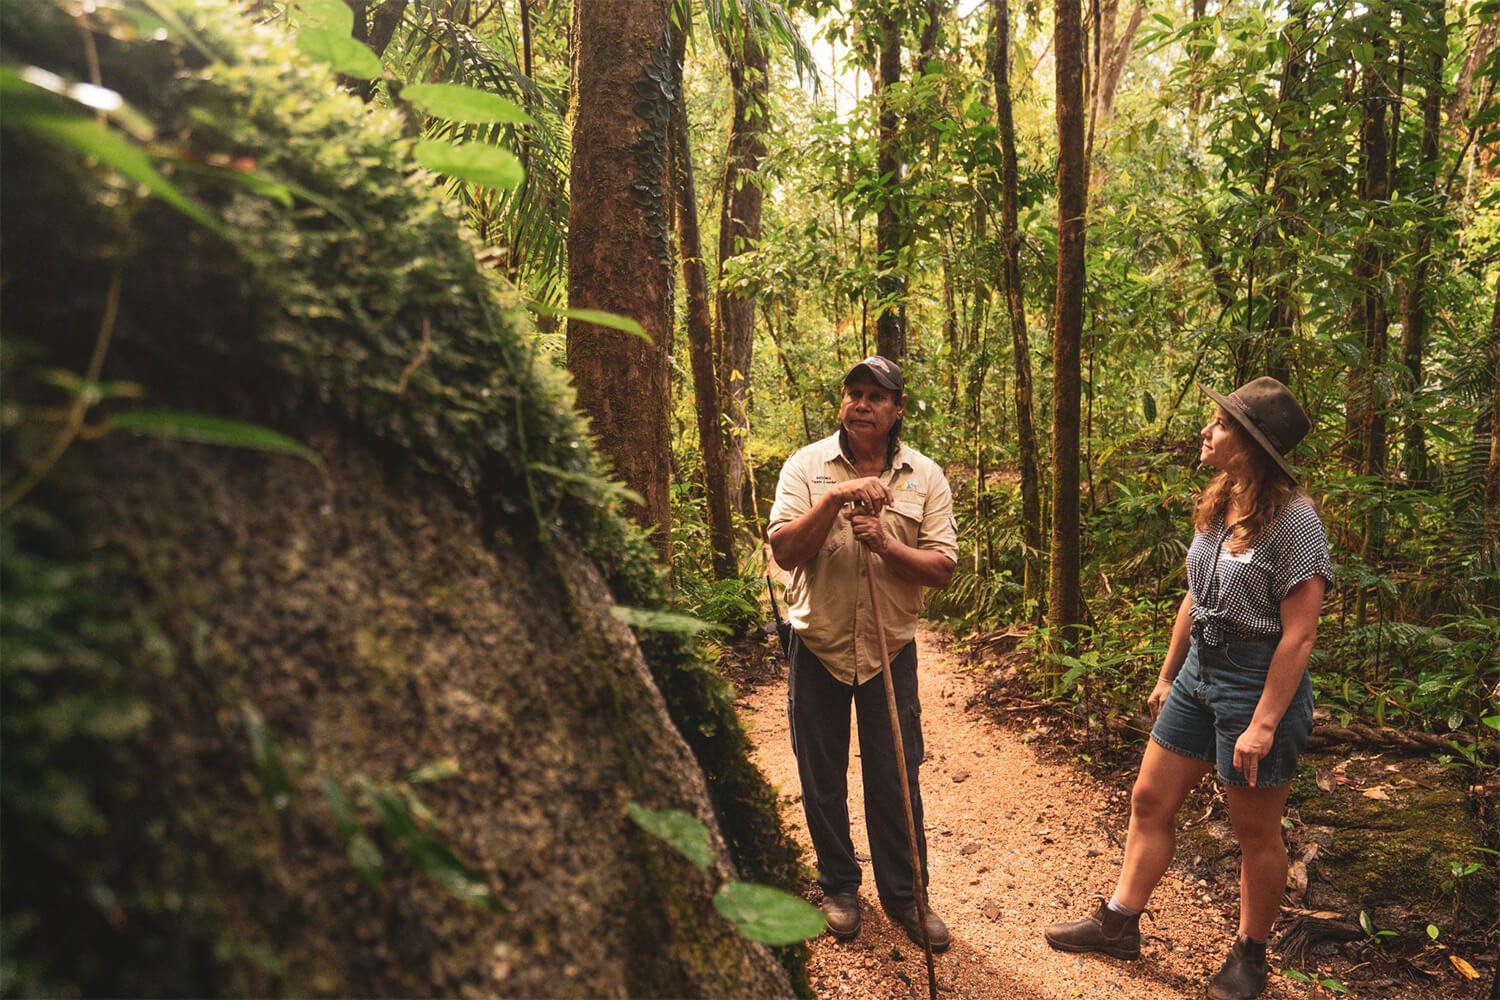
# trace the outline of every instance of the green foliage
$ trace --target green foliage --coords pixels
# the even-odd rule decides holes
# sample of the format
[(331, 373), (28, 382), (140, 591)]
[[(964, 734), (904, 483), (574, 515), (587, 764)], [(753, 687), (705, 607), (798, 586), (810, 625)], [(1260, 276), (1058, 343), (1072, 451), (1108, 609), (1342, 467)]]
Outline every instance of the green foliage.
[(712, 860), (708, 829), (698, 818), (679, 810), (651, 810), (630, 801), (627, 805), (628, 816), (643, 830), (671, 846), (691, 862), (696, 868), (706, 873)]
[(158, 438), (227, 446), (294, 455), (322, 470), (325, 464), (316, 452), (282, 434), (246, 422), (212, 417), (200, 414), (160, 411), (134, 410), (112, 415), (107, 422), (107, 428)]
[(499, 95), (455, 84), (412, 84), (401, 88), (400, 97), (428, 115), (453, 121), (478, 124), (501, 123), (531, 123), (530, 117), (515, 103)]
[(464, 181), (470, 184), (500, 190), (507, 190), (517, 187), (524, 179), (524, 169), (516, 157), (504, 149), (480, 143), (453, 143), (437, 140), (424, 140), (417, 143), (413, 151), (416, 160), (429, 169)]
[[(826, 923), (820, 910), (798, 897), (780, 888), (741, 881), (727, 881), (714, 894), (714, 906), (745, 938), (774, 946), (795, 944), (821, 934)], [(703, 872), (707, 873), (711, 858), (708, 829), (699, 819), (678, 810), (652, 810), (630, 801), (627, 805), (628, 816), (641, 828), (674, 848)]]
[(747, 938), (771, 945), (788, 945), (814, 937), (822, 933), (826, 923), (820, 910), (800, 898), (773, 887), (744, 882), (729, 882), (720, 887), (714, 897), (715, 908)]

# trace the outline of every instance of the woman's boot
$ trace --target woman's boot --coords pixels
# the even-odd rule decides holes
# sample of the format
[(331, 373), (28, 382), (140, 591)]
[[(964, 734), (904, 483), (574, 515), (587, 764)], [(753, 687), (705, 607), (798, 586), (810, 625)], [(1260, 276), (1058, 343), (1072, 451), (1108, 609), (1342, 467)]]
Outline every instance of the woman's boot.
[(1107, 902), (1101, 902), (1094, 915), (1082, 920), (1050, 925), (1043, 931), (1049, 945), (1055, 949), (1068, 952), (1096, 952), (1127, 960), (1137, 960), (1140, 955), (1139, 913), (1127, 916), (1109, 908)]
[(1265, 942), (1254, 942), (1238, 936), (1222, 967), (1209, 983), (1208, 996), (1211, 1000), (1252, 1000), (1264, 990), (1268, 979), (1268, 965)]

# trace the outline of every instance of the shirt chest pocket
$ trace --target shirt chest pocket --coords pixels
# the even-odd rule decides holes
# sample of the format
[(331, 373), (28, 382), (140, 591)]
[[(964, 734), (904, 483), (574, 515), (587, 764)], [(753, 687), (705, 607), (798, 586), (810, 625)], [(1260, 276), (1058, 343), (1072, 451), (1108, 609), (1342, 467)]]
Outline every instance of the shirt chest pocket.
[(1223, 598), (1240, 602), (1251, 601), (1256, 608), (1270, 603), (1270, 588), (1273, 566), (1252, 548), (1235, 557), (1223, 552), (1218, 566)]
[(894, 504), (889, 509), (892, 514), (887, 520), (896, 537), (905, 544), (912, 547), (916, 546), (925, 511), (925, 497), (917, 494), (913, 491), (901, 491), (897, 490)]
[[(825, 538), (821, 547), (821, 553), (830, 554), (836, 551), (845, 544), (850, 530), (848, 522), (841, 511)], [(834, 483), (816, 485), (811, 489), (810, 498), (810, 508), (817, 505), (832, 488)]]

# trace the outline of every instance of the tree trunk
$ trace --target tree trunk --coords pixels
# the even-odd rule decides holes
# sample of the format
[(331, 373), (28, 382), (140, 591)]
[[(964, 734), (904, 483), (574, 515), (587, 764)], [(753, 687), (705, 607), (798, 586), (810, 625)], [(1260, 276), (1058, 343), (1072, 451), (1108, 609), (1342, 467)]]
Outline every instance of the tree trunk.
[(898, 276), (902, 258), (901, 171), (897, 146), (899, 120), (888, 90), (900, 80), (901, 35), (898, 24), (892, 15), (883, 8), (879, 18), (881, 32), (878, 65), (878, 107), (877, 169), (885, 194), (877, 214), (876, 227), (878, 267), (882, 273), (876, 282), (881, 306), (877, 321), (877, 350), (879, 354), (898, 362), (905, 356), (906, 336), (902, 300), (905, 282)]
[(717, 311), (716, 350), (720, 393), (728, 423), (725, 445), (726, 490), (734, 509), (744, 511), (745, 441), (748, 434), (747, 394), (755, 331), (755, 303), (752, 297), (734, 294), (724, 280), (725, 265), (732, 258), (755, 248), (761, 239), (763, 192), (756, 175), (766, 152), (764, 137), (769, 111), (768, 55), (749, 26), (742, 23), (735, 41), (722, 40), (730, 68), (732, 112), (722, 187), (716, 290)]
[[(404, 16), (409, 0), (348, 0), (353, 13), (352, 36), (367, 46), (378, 56), (382, 56)], [(353, 80), (353, 89), (365, 102), (370, 101), (374, 93), (375, 80)]]
[[(725, 470), (723, 423), (713, 345), (713, 332), (706, 269), (702, 254), (684, 91), (678, 86), (673, 108), (671, 133), (673, 174), (676, 207), (675, 216), (683, 284), (687, 297), (687, 322), (697, 424), (703, 472), (713, 573), (716, 580), (732, 579), (738, 572), (731, 506)], [(679, 84), (687, 30), (674, 31), (674, 58)]]
[[(1276, 248), (1267, 294), (1269, 306), (1264, 349), (1265, 373), (1287, 384), (1290, 380), (1295, 329), (1299, 312), (1295, 289), (1298, 258), (1296, 251), (1287, 247), (1300, 229), (1298, 218), (1299, 194), (1298, 181), (1286, 168), (1294, 141), (1283, 126), (1279, 131), (1273, 161), (1266, 165), (1273, 173), (1272, 192), (1276, 224), (1271, 230)], [(1277, 102), (1277, 118), (1282, 118), (1288, 108), (1296, 109), (1303, 101), (1302, 91), (1307, 68), (1308, 3), (1300, 4), (1300, 16), (1283, 35), (1287, 58), (1280, 84)]]
[(1093, 88), (1086, 156), (1092, 174), (1095, 147), (1103, 142), (1095, 138), (1107, 128), (1112, 119), (1116, 94), (1135, 36), (1144, 17), (1145, 5), (1137, 3), (1133, 8), (1123, 31), (1116, 34), (1119, 0), (1103, 0), (1099, 8), (1098, 45), (1100, 54), (1097, 80)]
[(1209, 62), (1199, 43), (1204, 28), (1200, 23), (1206, 15), (1207, 0), (1191, 0), (1193, 25), (1191, 29), (1189, 59), (1191, 68), (1188, 122), (1189, 138), (1189, 147), (1196, 150), (1198, 146), (1200, 121), (1204, 97), (1202, 82), (1203, 67)]
[(1044, 607), (1043, 540), (1038, 443), (1033, 414), (1033, 379), (1018, 250), (1018, 169), (1009, 74), (1010, 22), (1008, 0), (992, 0), (992, 34), (995, 40), (992, 67), (1002, 159), (1002, 217), (1001, 222), (1002, 266), (1001, 284), (1005, 294), (1014, 356), (1015, 382), (1014, 394), (1022, 507), (1023, 585), (1026, 602), (1040, 614)]
[[(1409, 404), (1405, 407), (1402, 457), (1403, 473), (1410, 483), (1426, 483), (1430, 474), (1425, 439), (1425, 427), (1417, 401), (1422, 393), (1424, 355), (1427, 330), (1427, 281), (1433, 237), (1433, 225), (1425, 222), (1420, 224), (1411, 274), (1403, 291), (1402, 306), (1401, 359), (1408, 373)], [(1443, 88), (1443, 66), (1447, 45), (1445, 5), (1440, 1), (1430, 13), (1427, 61), (1424, 79), (1423, 124), (1416, 198), (1429, 204), (1433, 214), (1439, 210), (1438, 182)]]
[(1491, 18), (1481, 18), (1475, 29), (1472, 43), (1467, 46), (1467, 56), (1455, 82), (1454, 90), (1447, 103), (1446, 113), (1450, 126), (1462, 131), (1471, 113), (1470, 102), (1473, 81), (1478, 69), (1485, 61), (1500, 34), (1500, 24)]
[(1053, 450), (1050, 591), (1047, 621), (1055, 640), (1070, 647), (1084, 619), (1080, 585), (1079, 476), (1080, 350), (1083, 314), (1085, 227), (1087, 172), (1084, 156), (1085, 115), (1082, 81), (1083, 47), (1079, 0), (1058, 0), (1054, 40), (1058, 144), (1058, 246), (1054, 346)]
[(668, 131), (675, 88), (668, 0), (642, 0), (625, 4), (576, 4), (573, 13), (572, 128), (568, 248), (570, 308), (608, 311), (640, 322), (646, 338), (571, 318), (567, 330), (567, 364), (577, 390), (577, 402), (616, 475), (644, 501), (633, 513), (642, 526), (655, 530), (654, 542), (664, 561), (670, 555), (670, 455), (668, 425), (669, 383), (668, 353), (672, 328), (672, 289), (668, 218)]
[[(1358, 313), (1363, 354), (1350, 374), (1346, 421), (1349, 459), (1361, 475), (1383, 475), (1386, 462), (1386, 397), (1378, 374), (1387, 356), (1388, 314), (1386, 299), (1386, 253), (1378, 236), (1368, 236), (1356, 251), (1354, 274), (1360, 293)], [(1383, 228), (1389, 194), (1387, 110), (1391, 100), (1388, 77), (1389, 21), (1369, 13), (1367, 35), (1373, 55), (1369, 64), (1363, 68), (1361, 95), (1361, 161), (1360, 198), (1371, 221), (1366, 224), (1373, 230)], [(1367, 537), (1367, 543), (1379, 541)]]
[(1492, 375), (1490, 410), (1490, 432), (1489, 453), (1485, 481), (1485, 495), (1491, 529), (1490, 536), (1492, 540), (1500, 529), (1500, 286), (1497, 286), (1489, 332), (1488, 359)]

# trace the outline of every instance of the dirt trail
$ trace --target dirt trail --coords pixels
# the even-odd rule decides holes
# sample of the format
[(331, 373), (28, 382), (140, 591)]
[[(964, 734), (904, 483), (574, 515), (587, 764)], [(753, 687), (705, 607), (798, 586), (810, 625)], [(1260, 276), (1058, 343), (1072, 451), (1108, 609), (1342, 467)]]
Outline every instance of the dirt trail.
[[(1095, 905), (1091, 895), (1112, 890), (1122, 854), (1125, 804), (1090, 777), (1068, 766), (1043, 762), (1023, 739), (964, 709), (977, 684), (924, 628), (918, 635), (919, 691), (927, 756), (921, 772), (926, 807), (932, 906), (949, 924), (954, 946), (936, 959), (940, 996), (954, 998), (1202, 997), (1204, 980), (1217, 969), (1235, 931), (1235, 901), (1220, 897), (1238, 887), (1192, 884), (1176, 871), (1170, 871), (1152, 900), (1156, 921), (1144, 920), (1143, 958), (1138, 962), (1057, 953), (1047, 947), (1040, 932), (1048, 922), (1084, 915)], [(822, 997), (926, 997), (927, 988), (924, 956), (880, 911), (869, 870), (856, 742), (852, 742), (850, 784), (851, 833), (864, 869), (862, 933), (852, 942), (840, 943), (825, 935), (812, 943), (811, 975)], [(740, 699), (740, 709), (751, 731), (756, 760), (780, 792), (784, 818), (812, 858), (788, 734), (784, 682), (763, 684)], [(1275, 996), (1308, 996), (1302, 985), (1272, 976)]]

